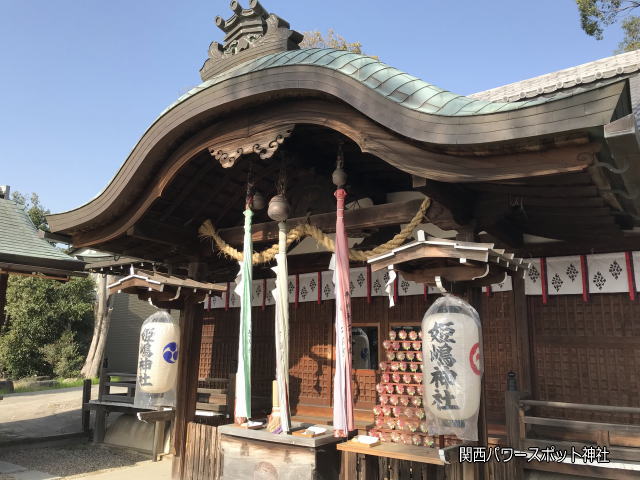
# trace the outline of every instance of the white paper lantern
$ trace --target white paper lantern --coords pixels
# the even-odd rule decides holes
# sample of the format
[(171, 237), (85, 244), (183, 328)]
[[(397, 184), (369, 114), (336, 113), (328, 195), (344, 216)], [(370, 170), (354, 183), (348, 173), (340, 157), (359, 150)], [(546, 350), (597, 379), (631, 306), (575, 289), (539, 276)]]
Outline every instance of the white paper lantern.
[(369, 339), (365, 331), (360, 328), (354, 328), (352, 331), (352, 369), (370, 369), (370, 348)]
[(176, 384), (179, 349), (179, 327), (166, 312), (158, 312), (146, 319), (142, 326), (140, 337), (140, 345), (138, 361), (138, 384), (141, 390), (146, 393), (159, 394), (167, 392), (173, 389)]
[(435, 417), (447, 420), (466, 420), (477, 414), (480, 402), (482, 369), (482, 347), (480, 323), (463, 309), (426, 315), (422, 322), (423, 344), (423, 382), (425, 390), (424, 404)]

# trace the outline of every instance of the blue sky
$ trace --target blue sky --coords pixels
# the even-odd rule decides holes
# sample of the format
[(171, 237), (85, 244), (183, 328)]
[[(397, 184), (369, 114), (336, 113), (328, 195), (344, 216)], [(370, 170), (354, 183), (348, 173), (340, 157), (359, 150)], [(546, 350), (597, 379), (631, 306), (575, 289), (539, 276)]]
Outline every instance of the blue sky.
[[(147, 127), (165, 107), (200, 81), (198, 71), (206, 57), (209, 42), (222, 40), (222, 34), (212, 22), (216, 15), (229, 16), (228, 0), (193, 0), (184, 2), (159, 0), (0, 0), (0, 184), (10, 184), (14, 190), (39, 193), (43, 204), (56, 213), (82, 205), (104, 188)], [(297, 31), (334, 29), (348, 39), (362, 41), (366, 52), (380, 57), (382, 61), (456, 93), (468, 94), (612, 55), (622, 37), (618, 28), (612, 27), (601, 42), (586, 36), (580, 28), (574, 0), (481, 0), (388, 2), (380, 0), (325, 0), (320, 2), (299, 0), (263, 0), (264, 7), (289, 21)]]

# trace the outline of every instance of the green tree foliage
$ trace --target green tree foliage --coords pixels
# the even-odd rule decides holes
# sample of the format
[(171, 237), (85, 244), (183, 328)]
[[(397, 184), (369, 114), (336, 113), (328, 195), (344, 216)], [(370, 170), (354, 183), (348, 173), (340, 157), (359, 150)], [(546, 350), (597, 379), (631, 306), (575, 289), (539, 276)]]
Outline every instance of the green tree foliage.
[(86, 350), (76, 338), (76, 334), (70, 330), (65, 330), (58, 340), (46, 345), (40, 349), (46, 364), (51, 367), (55, 376), (61, 378), (78, 377), (84, 362), (84, 353)]
[(15, 378), (31, 375), (48, 375), (54, 373), (64, 376), (70, 376), (77, 373), (83, 362), (92, 330), (95, 287), (93, 280), (89, 278), (81, 278), (62, 283), (51, 280), (14, 275), (10, 277), (7, 293), (7, 312), (10, 320), (8, 327), (0, 339), (0, 370)]
[(621, 26), (625, 35), (624, 39), (619, 44), (618, 52), (622, 52), (634, 50), (640, 47), (640, 17), (631, 15), (631, 11), (640, 6), (640, 0), (576, 0), (579, 12), (581, 25), (582, 29), (589, 35), (599, 39), (603, 38), (605, 28), (621, 20)]
[(629, 16), (623, 20), (621, 25), (625, 35), (622, 41), (619, 43), (617, 53), (632, 51), (640, 48), (640, 17), (636, 16)]
[(15, 190), (12, 195), (12, 200), (25, 207), (28, 215), (35, 226), (39, 229), (45, 231), (50, 231), (48, 224), (46, 220), (46, 215), (51, 213), (49, 210), (44, 208), (40, 202), (39, 197), (36, 193), (31, 192), (30, 200), (27, 200), (26, 196)]
[(331, 48), (348, 51), (355, 53), (362, 54), (362, 44), (359, 42), (348, 42), (345, 38), (340, 35), (335, 33), (334, 29), (329, 29), (326, 35), (324, 35), (319, 31), (309, 31), (303, 32), (304, 38), (300, 45), (303, 48)]

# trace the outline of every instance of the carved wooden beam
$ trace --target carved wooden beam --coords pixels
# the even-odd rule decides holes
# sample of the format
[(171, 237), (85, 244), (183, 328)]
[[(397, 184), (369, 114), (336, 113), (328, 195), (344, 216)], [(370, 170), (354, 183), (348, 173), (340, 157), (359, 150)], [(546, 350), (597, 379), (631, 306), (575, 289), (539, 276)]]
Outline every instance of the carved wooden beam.
[(292, 133), (295, 125), (290, 124), (269, 128), (253, 134), (247, 137), (236, 138), (209, 146), (208, 150), (213, 157), (220, 162), (221, 166), (225, 168), (233, 167), (237, 159), (244, 155), (253, 153), (258, 154), (261, 159), (268, 159), (272, 157), (283, 143)]
[[(349, 230), (363, 230), (385, 226), (407, 223), (414, 217), (423, 200), (413, 200), (409, 202), (385, 204), (359, 209), (346, 211), (344, 216), (345, 228)], [(287, 221), (287, 228), (291, 229), (297, 225), (308, 222), (326, 232), (335, 232), (336, 213), (332, 212), (305, 217), (294, 218)], [(277, 222), (267, 222), (252, 225), (252, 236), (254, 243), (274, 242), (278, 239), (278, 227)], [(243, 238), (243, 227), (224, 228), (218, 232), (227, 243), (238, 245), (242, 244)], [(427, 212), (427, 216), (431, 218), (432, 213), (430, 208)], [(446, 214), (444, 210), (439, 210), (443, 218)]]
[(410, 271), (399, 269), (405, 279), (419, 283), (425, 283), (429, 285), (436, 285), (435, 277), (439, 276), (447, 282), (463, 283), (466, 286), (474, 286), (472, 287), (486, 286), (504, 281), (506, 274), (505, 270), (495, 265), (486, 264), (482, 265), (475, 265), (421, 269)]

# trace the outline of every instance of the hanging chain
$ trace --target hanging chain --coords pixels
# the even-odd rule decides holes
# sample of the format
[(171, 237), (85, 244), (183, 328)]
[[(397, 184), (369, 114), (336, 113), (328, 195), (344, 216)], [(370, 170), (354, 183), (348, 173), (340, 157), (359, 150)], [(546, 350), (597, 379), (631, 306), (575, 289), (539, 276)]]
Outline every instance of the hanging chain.
[(255, 182), (254, 178), (253, 169), (253, 161), (250, 160), (248, 173), (247, 174), (247, 187), (246, 194), (245, 209), (249, 209), (252, 207), (254, 190), (254, 182)]
[(286, 155), (283, 151), (280, 156), (281, 161), (279, 173), (276, 186), (276, 193), (279, 195), (285, 196), (287, 180), (286, 166), (287, 162)]

